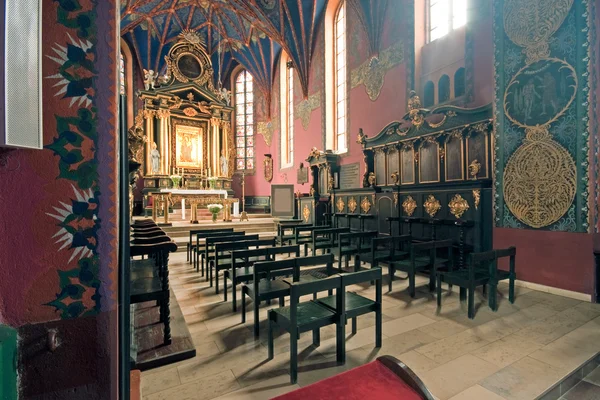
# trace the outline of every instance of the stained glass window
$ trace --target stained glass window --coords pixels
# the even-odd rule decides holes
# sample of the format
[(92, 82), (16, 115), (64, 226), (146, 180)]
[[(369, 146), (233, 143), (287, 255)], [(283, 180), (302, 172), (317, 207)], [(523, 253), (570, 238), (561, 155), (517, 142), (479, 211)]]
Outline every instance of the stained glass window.
[(237, 75), (235, 88), (236, 136), (236, 169), (241, 170), (250, 169), (254, 169), (254, 153), (253, 130), (253, 79), (251, 74), (244, 70)]
[(125, 67), (125, 61), (124, 57), (122, 53), (120, 53), (120, 82), (119, 80), (120, 86), (120, 95), (126, 95), (126, 88)]
[(335, 148), (338, 152), (342, 153), (346, 151), (347, 143), (346, 108), (347, 110), (347, 90), (346, 85), (347, 81), (346, 64), (346, 21), (345, 2), (343, 2), (338, 11), (335, 21), (335, 85), (336, 89), (335, 94), (335, 113), (336, 117), (335, 124), (336, 139), (335, 144)]
[(449, 32), (466, 24), (467, 20), (467, 0), (430, 0), (429, 5), (429, 41), (433, 41), (442, 37), (449, 33)]

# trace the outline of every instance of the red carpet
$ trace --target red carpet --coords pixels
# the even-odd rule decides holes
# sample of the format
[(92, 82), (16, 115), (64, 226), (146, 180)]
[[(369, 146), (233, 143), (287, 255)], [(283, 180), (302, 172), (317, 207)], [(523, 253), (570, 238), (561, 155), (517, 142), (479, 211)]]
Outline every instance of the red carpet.
[(409, 386), (379, 361), (369, 363), (289, 393), (274, 398), (274, 400), (333, 400), (337, 399), (354, 400), (374, 399), (381, 400), (423, 400), (420, 396)]

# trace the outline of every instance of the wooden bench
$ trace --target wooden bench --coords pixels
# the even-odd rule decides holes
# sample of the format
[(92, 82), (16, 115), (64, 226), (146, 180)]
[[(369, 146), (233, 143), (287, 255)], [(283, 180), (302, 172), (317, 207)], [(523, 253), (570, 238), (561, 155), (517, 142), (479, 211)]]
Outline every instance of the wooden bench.
[(266, 214), (270, 213), (271, 205), (271, 200), (270, 196), (246, 196), (244, 203), (244, 210), (247, 212), (261, 212)]
[(192, 261), (192, 253), (194, 249), (198, 246), (198, 243), (194, 244), (194, 235), (201, 234), (207, 232), (207, 233), (230, 232), (234, 232), (233, 228), (212, 228), (208, 229), (204, 229), (190, 230), (189, 235), (189, 240), (187, 244), (187, 260), (191, 265)]

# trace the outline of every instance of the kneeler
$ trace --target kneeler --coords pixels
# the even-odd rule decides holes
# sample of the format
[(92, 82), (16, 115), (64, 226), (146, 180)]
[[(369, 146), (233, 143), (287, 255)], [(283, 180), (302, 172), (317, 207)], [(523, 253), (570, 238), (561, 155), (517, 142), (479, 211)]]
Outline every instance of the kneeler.
[(386, 400), (434, 400), (433, 396), (418, 376), (406, 365), (392, 356), (381, 356), (374, 361), (283, 395), (273, 398), (272, 400), (363, 400), (369, 399)]
[[(301, 332), (313, 331), (313, 345), (320, 346), (320, 328), (332, 324), (336, 324), (336, 358), (338, 363), (345, 363), (345, 324), (343, 311), (345, 298), (340, 276), (332, 276), (327, 278), (304, 283), (296, 282), (287, 282), (290, 286), (290, 306), (277, 308), (269, 310), (268, 359), (274, 359), (273, 339), (273, 330), (277, 327), (282, 328), (290, 334), (290, 380), (293, 385), (297, 382), (298, 368), (298, 340)], [(319, 292), (332, 290), (336, 288), (336, 308), (334, 309), (324, 306), (313, 300), (300, 303), (300, 297), (309, 294), (315, 294)]]

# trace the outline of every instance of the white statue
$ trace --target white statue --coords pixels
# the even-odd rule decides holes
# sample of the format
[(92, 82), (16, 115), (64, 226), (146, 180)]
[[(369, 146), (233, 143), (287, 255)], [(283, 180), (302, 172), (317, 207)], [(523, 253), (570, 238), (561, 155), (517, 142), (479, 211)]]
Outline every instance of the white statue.
[(144, 73), (144, 81), (145, 89), (148, 90), (153, 89), (154, 91), (155, 87), (156, 80), (158, 77), (158, 73), (156, 73), (152, 70), (149, 70), (143, 69)]
[(225, 155), (225, 151), (223, 150), (222, 150), (220, 158), (221, 171), (221, 175), (225, 177), (229, 177), (228, 172), (228, 161)]
[(225, 102), (227, 106), (229, 106), (231, 101), (231, 94), (226, 88), (222, 88), (219, 92), (219, 98)]
[(153, 174), (158, 174), (160, 171), (160, 154), (158, 150), (157, 151), (157, 147), (156, 143), (152, 143), (151, 160), (151, 170)]

